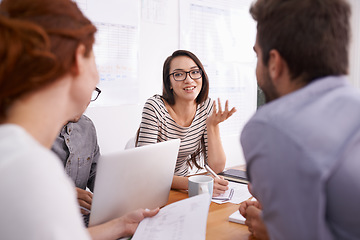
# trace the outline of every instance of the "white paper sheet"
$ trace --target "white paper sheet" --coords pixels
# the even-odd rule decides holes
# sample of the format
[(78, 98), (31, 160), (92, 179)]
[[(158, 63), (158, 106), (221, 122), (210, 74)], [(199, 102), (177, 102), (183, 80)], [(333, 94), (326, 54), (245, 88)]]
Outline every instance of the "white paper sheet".
[(229, 216), (229, 221), (232, 222), (243, 224), (245, 224), (246, 219), (240, 214), (239, 210), (236, 211), (232, 214)]
[(212, 199), (213, 202), (220, 204), (229, 202), (231, 203), (238, 204), (248, 199), (252, 196), (248, 190), (248, 188), (247, 184), (243, 184), (230, 181), (229, 182), (229, 189), (234, 189), (234, 193), (231, 199), (226, 201)]
[(202, 194), (173, 203), (162, 208), (156, 216), (144, 219), (139, 225), (132, 239), (133, 240), (198, 240), (205, 239), (206, 235), (206, 226), (209, 207), (209, 196), (206, 194)]
[[(236, 210), (234, 213), (229, 216), (229, 221), (232, 222), (243, 224), (245, 224), (246, 219), (240, 214), (239, 210)], [(256, 198), (253, 197), (251, 200), (252, 201), (257, 201)]]
[(229, 188), (226, 192), (218, 196), (212, 198), (212, 201), (228, 201), (232, 199), (234, 193), (234, 189), (233, 188)]

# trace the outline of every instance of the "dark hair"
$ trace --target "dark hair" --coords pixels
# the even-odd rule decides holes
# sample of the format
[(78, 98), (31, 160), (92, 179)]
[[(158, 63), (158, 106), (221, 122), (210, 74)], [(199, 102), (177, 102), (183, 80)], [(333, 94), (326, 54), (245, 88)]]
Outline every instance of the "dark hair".
[(269, 58), (269, 53), (272, 49), (276, 49), (285, 60), (288, 65), (292, 79), (300, 77), (304, 82), (308, 83), (318, 78), (330, 75), (343, 75), (348, 73), (348, 49), (350, 34), (349, 18), (351, 13), (350, 5), (344, 0), (258, 0), (251, 6), (250, 11), (251, 15), (257, 22), (257, 40), (263, 54), (263, 63), (267, 66)]
[(184, 50), (177, 50), (170, 56), (165, 60), (163, 67), (163, 90), (162, 97), (167, 101), (169, 105), (174, 105), (175, 101), (173, 92), (170, 88), (170, 66), (173, 59), (180, 56), (186, 56), (192, 59), (201, 70), (202, 72), (202, 87), (199, 94), (196, 99), (196, 103), (199, 104), (204, 102), (208, 97), (209, 88), (209, 84), (208, 77), (202, 64), (200, 61), (192, 52)]
[[(196, 99), (197, 104), (203, 103), (208, 97), (209, 87), (209, 82), (208, 77), (202, 64), (198, 58), (192, 52), (185, 50), (177, 50), (170, 56), (165, 60), (163, 67), (163, 90), (162, 97), (166, 100), (169, 105), (174, 105), (175, 101), (173, 92), (170, 88), (170, 66), (173, 59), (180, 56), (186, 56), (192, 59), (195, 63), (202, 71), (202, 87), (199, 94)], [(205, 146), (204, 137), (202, 137), (200, 142), (199, 147), (190, 157), (187, 161), (187, 163), (191, 168), (194, 164), (198, 169), (202, 169), (199, 163), (203, 157), (204, 160), (206, 156), (205, 151)]]
[(204, 168), (202, 167), (201, 166), (201, 160), (203, 159), (205, 165), (205, 158), (207, 157), (205, 149), (205, 143), (204, 136), (202, 136), (200, 140), (199, 148), (193, 153), (191, 154), (189, 159), (187, 161), (188, 166), (190, 166), (191, 170), (194, 164), (198, 169), (199, 170)]
[(69, 72), (75, 61), (75, 55), (77, 47), (82, 43), (85, 47), (85, 57), (88, 57), (92, 49), (96, 27), (81, 13), (76, 4), (70, 0), (3, 0), (0, 4), (0, 78), (0, 120), (5, 118), (8, 107), (17, 99), (29, 93), (44, 87), (53, 82), (64, 75)]

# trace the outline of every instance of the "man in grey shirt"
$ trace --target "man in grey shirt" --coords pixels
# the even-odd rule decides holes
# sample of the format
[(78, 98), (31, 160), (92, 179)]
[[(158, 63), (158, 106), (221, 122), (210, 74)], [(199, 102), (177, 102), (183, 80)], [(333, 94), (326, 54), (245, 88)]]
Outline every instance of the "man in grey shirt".
[(257, 22), (257, 38), (254, 48), (258, 58), (256, 72), (258, 84), (265, 94), (267, 103), (261, 107), (245, 126), (241, 136), (241, 142), (247, 164), (247, 172), (251, 183), (250, 189), (259, 202), (246, 201), (240, 205), (240, 213), (245, 216), (250, 231), (259, 239), (302, 239), (360, 239), (360, 209), (358, 205), (360, 201), (360, 92), (349, 85), (345, 76), (348, 71), (348, 52), (350, 33), (349, 19), (350, 15), (350, 8), (346, 0), (294, 0), (290, 1), (278, 0), (258, 0), (249, 11)]
[(91, 208), (92, 198), (92, 193), (86, 190), (86, 186), (93, 192), (96, 172), (96, 167), (100, 154), (99, 147), (97, 141), (97, 136), (95, 127), (92, 121), (84, 115), (83, 115), (68, 122), (61, 130), (52, 147), (52, 151), (56, 153), (63, 163), (67, 174), (68, 174), (75, 184), (77, 192), (78, 202), (81, 207), (81, 211), (84, 215), (88, 215)]

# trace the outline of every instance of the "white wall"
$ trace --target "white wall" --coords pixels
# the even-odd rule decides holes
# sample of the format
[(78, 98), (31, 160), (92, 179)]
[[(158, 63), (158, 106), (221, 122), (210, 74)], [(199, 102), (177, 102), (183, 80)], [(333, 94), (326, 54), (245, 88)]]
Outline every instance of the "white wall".
[[(140, 99), (138, 104), (107, 107), (92, 107), (90, 105), (85, 114), (91, 118), (96, 126), (101, 153), (108, 153), (124, 148), (128, 140), (134, 136), (140, 124), (142, 108), (147, 98), (155, 94), (161, 94), (162, 90), (162, 70), (163, 64), (166, 58), (179, 48), (179, 0), (167, 0), (165, 10), (166, 10), (165, 23), (159, 24), (141, 19), (140, 24), (139, 68), (140, 92)], [(223, 140), (225, 150), (228, 158), (227, 166), (239, 165), (245, 163), (239, 144), (239, 137), (230, 137)]]
[(360, 1), (358, 0), (349, 0), (350, 3), (352, 7), (352, 15), (351, 19), (352, 31), (352, 35), (350, 47), (350, 62), (349, 79), (352, 85), (358, 88), (360, 88)]
[[(141, 20), (140, 29), (139, 63), (140, 93), (140, 99), (139, 104), (133, 105), (126, 105), (111, 107), (89, 107), (86, 113), (94, 122), (97, 130), (100, 147), (102, 153), (106, 153), (114, 151), (118, 149), (123, 149), (128, 139), (134, 136), (141, 120), (141, 115), (143, 104), (147, 98), (157, 93), (161, 93), (162, 79), (162, 66), (166, 57), (179, 47), (179, 18), (178, 14), (179, 0), (168, 0), (166, 8), (166, 23), (162, 24), (158, 24)], [(356, 0), (350, 0), (352, 7), (352, 18), (353, 34), (350, 52), (350, 81), (355, 86), (360, 87), (360, 30), (359, 26), (360, 20), (360, 1)], [(227, 153), (228, 162), (226, 166), (230, 166), (244, 163), (243, 155), (236, 151), (231, 150), (239, 148), (239, 138), (233, 138), (223, 139), (224, 148)]]

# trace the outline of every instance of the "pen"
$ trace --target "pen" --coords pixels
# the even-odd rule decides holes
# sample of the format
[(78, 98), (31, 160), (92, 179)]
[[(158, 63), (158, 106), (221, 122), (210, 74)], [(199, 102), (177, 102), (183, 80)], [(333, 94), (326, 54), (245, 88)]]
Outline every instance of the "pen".
[(205, 164), (204, 166), (207, 171), (216, 178), (221, 179), (209, 166)]
[(84, 207), (80, 206), (80, 208), (89, 213), (90, 213), (92, 212), (88, 209)]

